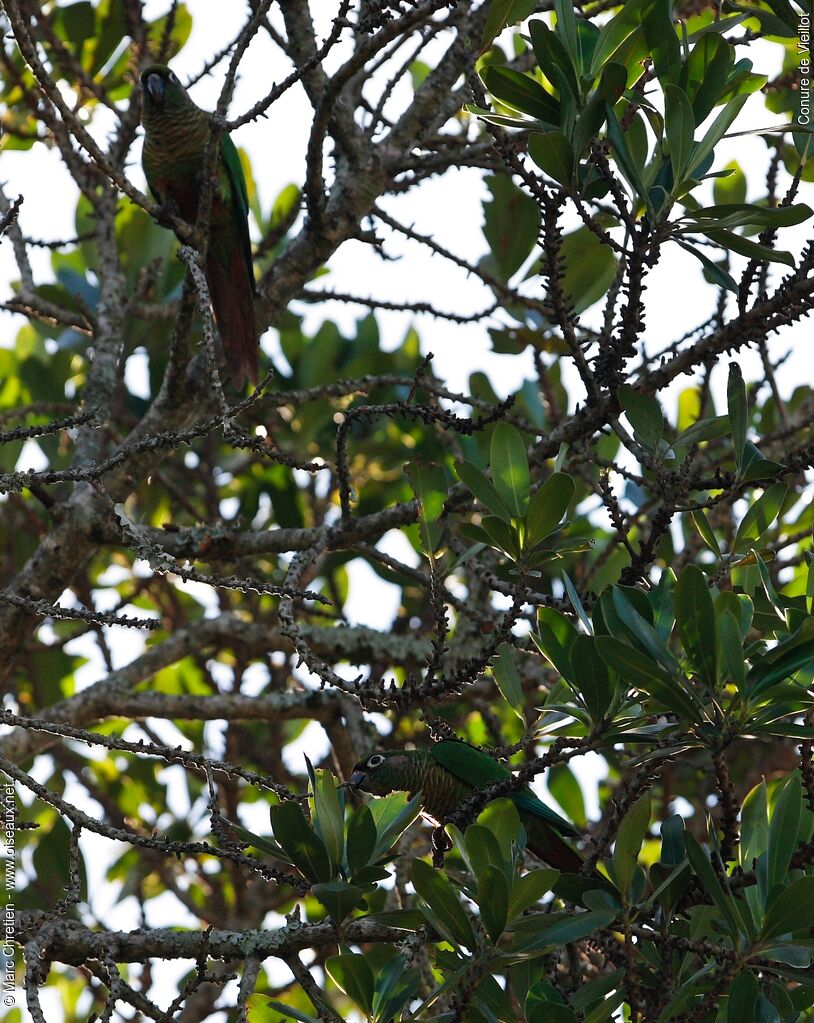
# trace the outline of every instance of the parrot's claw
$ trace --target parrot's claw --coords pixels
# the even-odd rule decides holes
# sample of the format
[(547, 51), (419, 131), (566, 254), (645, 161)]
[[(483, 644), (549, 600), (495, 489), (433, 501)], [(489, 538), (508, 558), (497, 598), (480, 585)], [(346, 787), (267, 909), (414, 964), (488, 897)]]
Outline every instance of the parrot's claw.
[(155, 214), (155, 221), (161, 226), (173, 230), (175, 225), (175, 222), (180, 216), (179, 210), (177, 204), (170, 199), (161, 201)]
[(445, 831), (443, 826), (439, 826), (433, 829), (431, 837), (431, 845), (433, 856), (433, 867), (438, 868), (443, 867), (446, 853), (451, 849), (453, 844)]

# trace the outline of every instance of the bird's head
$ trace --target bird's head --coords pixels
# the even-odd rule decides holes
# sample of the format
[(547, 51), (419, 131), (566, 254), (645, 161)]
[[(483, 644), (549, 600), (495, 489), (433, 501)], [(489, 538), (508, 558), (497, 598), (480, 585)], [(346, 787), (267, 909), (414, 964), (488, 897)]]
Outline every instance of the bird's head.
[(142, 89), (145, 113), (148, 114), (175, 109), (182, 109), (191, 102), (183, 86), (173, 71), (165, 65), (153, 64), (143, 69), (140, 76), (140, 81)]
[(410, 755), (408, 751), (397, 751), (376, 752), (359, 761), (355, 766), (348, 782), (348, 787), (353, 791), (361, 791), (375, 795), (383, 795), (405, 788), (404, 775), (409, 766)]

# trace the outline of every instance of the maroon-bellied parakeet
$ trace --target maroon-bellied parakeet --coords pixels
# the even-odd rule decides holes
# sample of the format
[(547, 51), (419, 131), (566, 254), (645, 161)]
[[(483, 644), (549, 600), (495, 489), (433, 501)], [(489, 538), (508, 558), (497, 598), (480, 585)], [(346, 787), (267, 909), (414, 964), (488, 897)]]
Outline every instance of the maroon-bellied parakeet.
[[(475, 792), (511, 777), (511, 772), (486, 753), (463, 741), (442, 740), (427, 748), (373, 753), (356, 764), (348, 783), (350, 788), (379, 796), (395, 791), (404, 791), (413, 796), (421, 792), (425, 815), (438, 824), (461, 806)], [(517, 809), (527, 837), (527, 848), (543, 861), (564, 872), (577, 873), (582, 865), (581, 857), (562, 836), (576, 837), (579, 833), (570, 823), (546, 805), (528, 787), (509, 794)]]
[[(227, 134), (221, 134), (215, 163), (210, 217), (211, 227), (205, 267), (205, 275), (231, 378), (237, 388), (242, 388), (247, 375), (255, 385), (258, 379), (258, 341), (254, 310), (255, 285), (248, 222), (248, 199), (245, 178), (235, 146)], [(183, 219), (192, 224), (196, 222), (203, 181), (204, 156), (212, 131), (212, 115), (195, 105), (174, 73), (167, 66), (155, 64), (144, 68), (140, 77), (143, 94), (142, 122), (146, 135), (143, 149), (142, 164), (149, 187), (158, 202), (174, 204)]]

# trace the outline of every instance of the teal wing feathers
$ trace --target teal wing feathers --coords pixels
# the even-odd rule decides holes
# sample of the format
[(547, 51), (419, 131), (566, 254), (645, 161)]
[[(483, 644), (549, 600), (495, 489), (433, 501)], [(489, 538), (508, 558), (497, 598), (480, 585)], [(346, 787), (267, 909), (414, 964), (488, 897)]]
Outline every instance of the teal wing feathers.
[(458, 778), (475, 788), (483, 788), (509, 777), (510, 773), (508, 769), (484, 752), (462, 741), (450, 740), (442, 740), (429, 748), (434, 759)]
[(253, 262), (248, 224), (249, 203), (246, 182), (239, 155), (235, 146), (228, 134), (222, 134), (220, 141), (220, 157), (229, 183), (233, 206), (233, 212), (239, 233), (245, 261), (248, 269), (251, 286), (254, 290), (254, 279)]
[(222, 134), (220, 141), (220, 154), (232, 187), (233, 193), (237, 199), (239, 207), (245, 218), (248, 216), (249, 206), (246, 182), (239, 155), (235, 146), (228, 134)]
[[(485, 788), (497, 782), (507, 779), (511, 773), (507, 768), (482, 751), (466, 743), (453, 740), (443, 740), (429, 748), (436, 761), (462, 781), (478, 789)], [(540, 800), (530, 789), (526, 788), (515, 793), (511, 797), (518, 809), (543, 819), (563, 835), (578, 836), (579, 832), (575, 827)]]

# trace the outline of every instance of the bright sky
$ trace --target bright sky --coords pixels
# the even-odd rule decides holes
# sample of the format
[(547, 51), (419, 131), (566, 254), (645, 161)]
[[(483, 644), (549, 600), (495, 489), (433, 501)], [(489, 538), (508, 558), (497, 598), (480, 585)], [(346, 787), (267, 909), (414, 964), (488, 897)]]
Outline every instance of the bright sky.
[[(470, 311), (490, 305), (491, 295), (486, 288), (440, 258), (431, 256), (415, 245), (385, 236), (385, 248), (398, 259), (383, 263), (369, 246), (348, 242), (330, 264), (331, 275), (316, 283), (336, 290), (397, 301), (428, 301), (445, 310)], [(492, 354), (484, 325), (458, 326), (426, 316), (388, 313), (378, 315), (386, 345), (397, 345), (411, 325), (419, 331), (423, 349), (435, 352), (434, 370), (456, 390), (467, 391), (470, 372), (485, 369), (499, 393), (506, 393), (531, 374), (531, 359)], [(476, 262), (487, 250), (481, 229), (484, 189), (479, 172), (467, 170), (428, 181), (418, 192), (383, 203), (391, 213), (465, 258)], [(240, 128), (234, 142), (248, 150), (264, 208), (290, 182), (301, 182), (311, 111), (300, 89), (293, 89), (271, 110), (269, 118)], [(74, 190), (56, 155), (40, 149), (35, 153), (3, 152), (1, 174), (8, 196), (25, 195), (20, 222), (27, 235), (50, 240), (73, 235)], [(692, 258), (672, 245), (650, 279), (646, 297), (649, 351), (657, 350), (703, 318), (712, 297)], [(218, 4), (216, 18), (211, 0), (187, 0), (194, 22), (192, 39), (173, 67), (181, 79), (196, 74), (206, 59), (237, 34), (246, 14), (243, 3)], [(235, 117), (285, 77), (289, 69), (261, 33), (248, 51), (230, 112)], [(118, 929), (140, 924), (134, 899), (115, 906), (115, 893), (104, 881), (109, 843), (86, 843), (94, 913)], [(397, 593), (364, 568), (349, 613), (351, 620), (387, 629), (397, 608)], [(796, 350), (780, 374), (781, 386), (787, 392), (801, 372), (810, 378), (809, 325), (804, 324), (783, 334), (782, 345)], [(758, 137), (732, 139), (719, 165), (735, 157), (751, 174), (766, 166), (766, 146)], [(333, 303), (323, 308), (304, 307), (308, 329), (315, 329), (328, 314), (351, 336), (354, 322), (366, 310)], [(148, 923), (195, 924), (169, 895), (151, 904)], [(222, 84), (223, 67), (194, 87), (193, 98), (203, 108), (213, 108)], [(128, 662), (140, 649), (141, 640), (126, 630), (117, 630), (113, 650), (119, 664)], [(17, 274), (10, 243), (0, 243), (0, 293), (6, 294)], [(582, 777), (589, 795), (602, 768), (601, 758), (582, 758)], [(782, 247), (798, 250), (810, 234), (810, 224), (783, 233)], [(21, 321), (6, 314), (0, 322), (0, 344), (11, 344)], [(748, 103), (752, 128), (773, 123), (757, 97)], [(84, 686), (104, 677), (104, 669), (95, 656), (79, 676)], [(748, 378), (760, 367), (756, 354), (747, 352), (738, 357)], [(312, 7), (325, 13), (317, 36), (325, 36), (333, 5), (315, 3)], [(138, 160), (140, 146), (128, 171), (136, 185), (145, 188)], [(164, 13), (167, 0), (146, 0), (148, 18)], [(48, 275), (48, 254), (35, 252), (35, 274)], [(28, 445), (18, 468), (37, 466), (34, 445)], [(144, 363), (136, 354), (128, 377), (137, 387)], [(178, 734), (160, 721), (156, 729), (174, 743)], [(751, 55), (761, 71), (760, 60), (770, 50), (756, 47)], [(277, 349), (273, 330), (262, 341), (271, 353)], [(216, 723), (206, 727), (215, 744), (222, 726)], [(671, 401), (690, 381), (685, 378), (671, 390)], [(753, 195), (761, 194), (762, 182), (756, 177)], [(80, 791), (72, 785), (68, 795), (77, 799)], [(397, 552), (403, 556), (409, 548), (403, 541)], [(180, 789), (171, 788), (171, 799), (177, 799)], [(189, 808), (180, 805), (172, 808), (184, 814)], [(307, 743), (318, 737), (310, 729)], [(585, 319), (596, 319), (596, 308)], [(78, 642), (76, 652), (87, 648)]]

